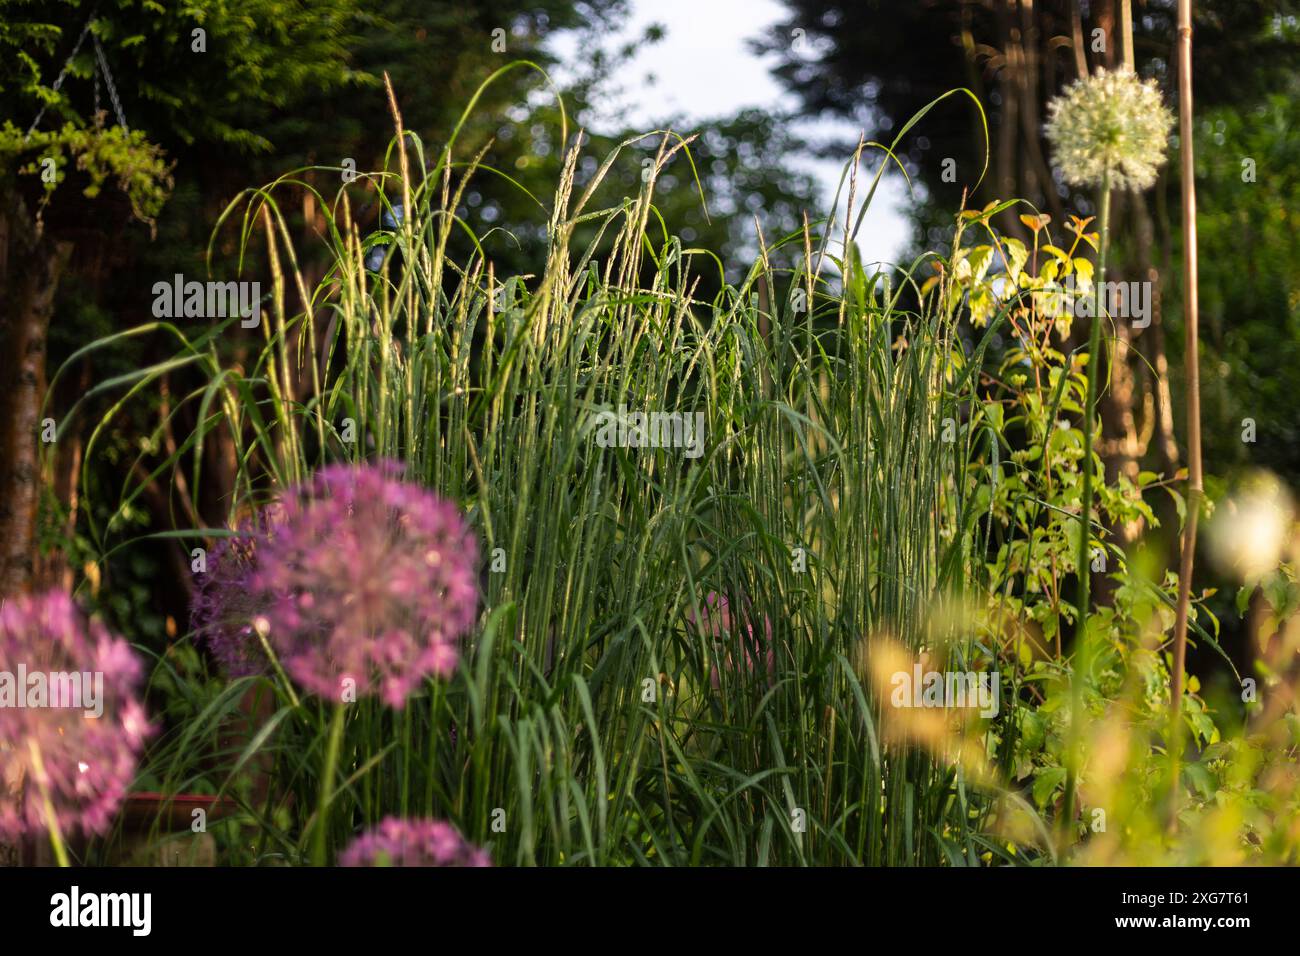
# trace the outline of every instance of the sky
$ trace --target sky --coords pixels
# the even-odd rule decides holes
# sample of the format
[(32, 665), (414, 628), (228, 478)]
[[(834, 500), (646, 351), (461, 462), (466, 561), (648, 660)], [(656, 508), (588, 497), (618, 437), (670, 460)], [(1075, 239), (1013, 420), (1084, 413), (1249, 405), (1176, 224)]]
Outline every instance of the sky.
[[(746, 42), (785, 17), (786, 8), (776, 0), (631, 0), (632, 12), (625, 30), (607, 38), (606, 48), (612, 50), (642, 35), (648, 26), (658, 23), (667, 35), (655, 44), (642, 44), (624, 72), (623, 89), (612, 97), (608, 109), (622, 109), (623, 120), (632, 126), (653, 129), (669, 116), (682, 116), (687, 122), (721, 117), (746, 107), (797, 107), (797, 103), (770, 73), (770, 61), (751, 52)], [(892, 261), (900, 255), (908, 239), (908, 223), (901, 211), (907, 189), (897, 171), (886, 175), (859, 234), (858, 243), (865, 261)], [(815, 176), (821, 191), (819, 215), (828, 211), (848, 155), (837, 161), (795, 157), (796, 165)], [(859, 131), (842, 120), (805, 120), (799, 130), (814, 140), (855, 139)], [(572, 35), (554, 40), (554, 48), (564, 62), (573, 62), (581, 54)]]

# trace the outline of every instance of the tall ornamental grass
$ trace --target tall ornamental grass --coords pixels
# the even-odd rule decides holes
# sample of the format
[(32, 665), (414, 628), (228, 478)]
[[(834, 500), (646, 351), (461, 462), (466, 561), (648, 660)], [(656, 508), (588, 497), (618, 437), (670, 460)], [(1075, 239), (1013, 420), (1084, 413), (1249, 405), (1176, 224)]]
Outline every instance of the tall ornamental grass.
[[(283, 669), (201, 683), (160, 657), (154, 675), (177, 695), (170, 727), (152, 749), (148, 770), (167, 794), (198, 789), (234, 799), (240, 811), (212, 827), (229, 862), (333, 862), (354, 837), (393, 816), (447, 821), (498, 864), (927, 864), (974, 861), (988, 851), (978, 802), (960, 766), (920, 750), (890, 748), (880, 726), (883, 701), (865, 674), (866, 639), (885, 634), (911, 651), (950, 639), (959, 658), (975, 653), (955, 619), (936, 636), (933, 608), (966, 589), (989, 522), (969, 494), (969, 462), (998, 454), (996, 436), (964, 428), (985, 339), (963, 349), (946, 270), (937, 294), (919, 295), (939, 255), (897, 271), (866, 271), (851, 239), (891, 151), (858, 149), (836, 215), (784, 237), (755, 232), (756, 260), (743, 279), (707, 301), (697, 294), (703, 270), (718, 270), (717, 259), (670, 234), (654, 205), (657, 176), (672, 163), (691, 170), (690, 143), (665, 133), (639, 194), (599, 209), (592, 198), (635, 141), (622, 143), (584, 180), (571, 148), (548, 210), (546, 256), (529, 276), (496, 274), (489, 237), (455, 214), (470, 181), (489, 172), (450, 144), (435, 156), (398, 123), (387, 167), (325, 198), (329, 270), (310, 286), (284, 210), (333, 170), (301, 171), (238, 197), (217, 227), (264, 260), (271, 283), (257, 348), (236, 366), (225, 359), (233, 319), (194, 339), (164, 322), (123, 333), (168, 335), (180, 343), (175, 358), (106, 384), (126, 394), (101, 423), (162, 375), (185, 368), (199, 384), (178, 404), (198, 417), (198, 429), (168, 459), (147, 459), (151, 477), (183, 469), (197, 505), (202, 444), (218, 426), (234, 435), (238, 475), (226, 528), (168, 531), (188, 548), (209, 548), (328, 464), (384, 461), (461, 509), (479, 543), (480, 613), (449, 677), (424, 680), (399, 710), (372, 696), (341, 706), (303, 693)], [(623, 446), (609, 426), (624, 413), (679, 413), (702, 440)], [(122, 516), (143, 485), (128, 478), (117, 517), (91, 533), (105, 553), (127, 545)], [(378, 199), (393, 228), (368, 235), (353, 211)], [(870, 189), (858, 189), (857, 169), (868, 156), (881, 159)], [(458, 260), (453, 235), (474, 250)]]

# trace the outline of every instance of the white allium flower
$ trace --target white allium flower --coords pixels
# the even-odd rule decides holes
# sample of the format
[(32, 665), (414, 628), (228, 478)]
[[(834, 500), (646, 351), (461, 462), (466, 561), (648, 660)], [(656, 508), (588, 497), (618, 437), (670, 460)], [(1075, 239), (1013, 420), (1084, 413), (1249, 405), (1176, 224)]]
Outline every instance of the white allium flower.
[(1080, 186), (1101, 185), (1108, 171), (1112, 188), (1142, 190), (1154, 184), (1158, 168), (1164, 164), (1168, 137), (1175, 118), (1163, 104), (1155, 80), (1143, 82), (1127, 69), (1115, 71), (1099, 70), (1094, 76), (1077, 81), (1049, 103), (1045, 132), (1052, 145), (1054, 157), (1068, 183)]

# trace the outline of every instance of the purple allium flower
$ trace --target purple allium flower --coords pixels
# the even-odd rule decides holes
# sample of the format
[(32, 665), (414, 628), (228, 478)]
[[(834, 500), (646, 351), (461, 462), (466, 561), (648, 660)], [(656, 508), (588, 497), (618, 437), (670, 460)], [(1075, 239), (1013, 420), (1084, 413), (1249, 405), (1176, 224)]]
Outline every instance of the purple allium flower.
[[(744, 675), (752, 675), (757, 669), (757, 659), (760, 655), (765, 659), (768, 686), (775, 680), (775, 660), (771, 621), (765, 615), (763, 620), (765, 633), (763, 637), (756, 636), (747, 611), (742, 611), (738, 620), (740, 642), (744, 656)], [(734, 641), (730, 606), (727, 597), (710, 590), (703, 603), (703, 622), (698, 622), (692, 609), (687, 612), (688, 623), (702, 635), (711, 638), (718, 645), (730, 644)], [(732, 652), (728, 649), (725, 655), (725, 665), (729, 674), (737, 675), (740, 670), (736, 664)], [(710, 682), (715, 693), (720, 687), (720, 673), (715, 664), (711, 669)]]
[(280, 506), (274, 503), (236, 525), (238, 536), (221, 538), (207, 555), (206, 570), (194, 574), (195, 587), (191, 602), (191, 629), (229, 675), (239, 677), (265, 672), (267, 658), (251, 622), (265, 611), (265, 602), (251, 590), (251, 580), (257, 564), (259, 538), (271, 533), (281, 514)]
[[(125, 640), (112, 636), (99, 621), (86, 621), (69, 596), (53, 590), (43, 595), (8, 598), (0, 608), (0, 764), (0, 838), (13, 841), (25, 833), (44, 832), (47, 827), (39, 766), (60, 832), (84, 831), (101, 834), (109, 826), (130, 785), (146, 737), (152, 731), (136, 693), (141, 677), (141, 665)], [(35, 691), (43, 682), (45, 694)]]
[(339, 857), (339, 865), (347, 867), (453, 867), (491, 867), (489, 852), (467, 842), (452, 825), (443, 821), (388, 817), (353, 841)]
[(448, 676), (457, 665), (459, 640), (477, 619), (477, 543), (456, 506), (418, 485), (399, 480), (401, 465), (386, 463), (375, 465), (338, 465), (321, 469), (312, 481), (284, 496), (281, 515), (269, 534), (259, 538), (257, 560), (249, 582), (253, 599), (266, 609), (252, 624), (264, 633), (287, 673), (304, 688), (325, 698), (338, 699), (345, 678), (353, 679), (357, 695), (381, 694), (387, 704), (400, 709), (412, 691), (429, 676)]

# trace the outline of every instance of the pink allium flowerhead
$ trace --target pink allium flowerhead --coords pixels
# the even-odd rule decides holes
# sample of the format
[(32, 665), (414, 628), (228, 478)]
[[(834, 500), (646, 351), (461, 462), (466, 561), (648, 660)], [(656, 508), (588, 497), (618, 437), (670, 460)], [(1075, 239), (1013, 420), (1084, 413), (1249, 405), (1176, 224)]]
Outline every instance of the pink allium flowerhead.
[(459, 640), (470, 630), (477, 616), (477, 543), (457, 507), (416, 484), (400, 481), (401, 465), (386, 463), (324, 467), (309, 483), (284, 496), (282, 515), (271, 534), (258, 539), (258, 563), (250, 578), (250, 590), (266, 610), (252, 624), (264, 633), (289, 676), (310, 692), (337, 701), (350, 678), (358, 696), (378, 694), (392, 707), (401, 708), (414, 689), (429, 676), (447, 677), (457, 665)]
[(194, 572), (194, 590), (191, 602), (191, 629), (229, 675), (239, 677), (264, 672), (269, 664), (252, 622), (265, 611), (264, 603), (251, 588), (251, 580), (257, 565), (260, 538), (270, 535), (283, 512), (278, 503), (272, 503), (250, 518), (240, 521), (235, 529), (237, 536), (221, 538), (206, 556), (206, 570)]
[[(771, 621), (765, 615), (763, 620), (765, 634), (761, 638), (756, 636), (747, 612), (742, 612), (739, 619), (739, 641), (742, 646), (744, 657), (744, 677), (752, 676), (757, 669), (757, 658), (760, 654), (765, 660), (768, 686), (775, 681), (775, 660)], [(710, 638), (718, 645), (731, 645), (735, 640), (729, 603), (727, 597), (710, 590), (703, 603), (703, 622), (698, 622), (693, 609), (687, 612), (688, 622), (702, 635)], [(736, 676), (739, 670), (732, 653), (728, 648), (725, 658), (725, 665), (729, 674)], [(711, 669), (710, 682), (714, 692), (720, 690), (720, 674), (715, 664)]]
[(376, 826), (360, 835), (339, 857), (339, 865), (349, 867), (487, 867), (492, 865), (488, 852), (469, 844), (452, 825), (442, 821), (387, 817)]
[(100, 622), (86, 620), (68, 595), (54, 590), (43, 595), (8, 598), (0, 608), (0, 754), (0, 838), (13, 841), (26, 833), (44, 833), (47, 828), (40, 772), (60, 832), (105, 832), (114, 817), (132, 780), (146, 738), (152, 731), (137, 693), (142, 667), (126, 641), (112, 636)]

